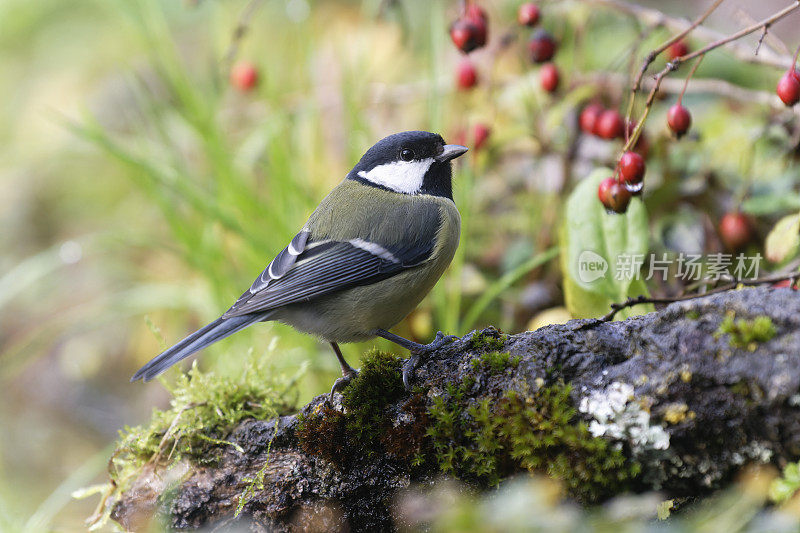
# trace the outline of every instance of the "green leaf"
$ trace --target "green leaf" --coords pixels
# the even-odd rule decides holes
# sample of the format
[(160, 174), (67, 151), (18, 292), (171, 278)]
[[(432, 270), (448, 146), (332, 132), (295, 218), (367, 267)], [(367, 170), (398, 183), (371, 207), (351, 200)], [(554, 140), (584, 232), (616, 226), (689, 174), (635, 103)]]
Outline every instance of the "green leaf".
[[(645, 208), (639, 199), (634, 198), (625, 214), (609, 214), (598, 200), (597, 191), (600, 182), (613, 172), (609, 169), (600, 168), (596, 170), (576, 187), (567, 201), (565, 215), (560, 231), (562, 268), (564, 273), (564, 285), (566, 306), (575, 317), (592, 317), (604, 314), (609, 310), (611, 303), (623, 301), (629, 297), (648, 293), (644, 282), (638, 279), (638, 269), (625, 268), (626, 261), (641, 262), (648, 251), (648, 223)], [(652, 306), (639, 306), (619, 314), (620, 318), (649, 311)]]
[(781, 191), (773, 194), (765, 194), (748, 198), (743, 202), (741, 207), (744, 212), (754, 215), (765, 215), (776, 214), (781, 211), (800, 209), (800, 195), (790, 191)]
[(765, 254), (768, 260), (775, 263), (779, 263), (791, 258), (797, 253), (800, 242), (800, 213), (786, 216), (781, 219), (770, 232), (766, 239), (765, 246)]

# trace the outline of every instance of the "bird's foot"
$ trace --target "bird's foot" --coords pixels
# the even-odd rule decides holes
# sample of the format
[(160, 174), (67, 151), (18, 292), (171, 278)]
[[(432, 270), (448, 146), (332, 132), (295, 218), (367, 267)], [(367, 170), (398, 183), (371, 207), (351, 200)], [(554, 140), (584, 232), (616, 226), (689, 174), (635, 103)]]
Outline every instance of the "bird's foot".
[(439, 349), (443, 346), (448, 344), (458, 339), (458, 337), (453, 335), (445, 335), (443, 332), (439, 331), (432, 342), (426, 345), (419, 344), (410, 349), (411, 355), (403, 364), (402, 369), (402, 378), (406, 390), (410, 391), (414, 372), (419, 365), (421, 357)]
[(332, 387), (329, 396), (328, 401), (332, 406), (334, 394), (338, 391), (343, 391), (350, 383), (354, 378), (358, 376), (358, 370), (350, 368), (349, 371), (345, 372), (340, 378), (336, 379)]

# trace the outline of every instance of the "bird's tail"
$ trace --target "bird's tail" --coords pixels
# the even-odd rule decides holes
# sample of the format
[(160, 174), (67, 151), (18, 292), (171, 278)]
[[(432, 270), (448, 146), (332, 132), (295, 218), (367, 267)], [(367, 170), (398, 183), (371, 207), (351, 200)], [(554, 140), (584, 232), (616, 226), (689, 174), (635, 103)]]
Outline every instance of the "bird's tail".
[(271, 312), (265, 313), (256, 313), (226, 318), (219, 318), (193, 333), (152, 359), (135, 373), (130, 382), (142, 379), (146, 382), (157, 376), (179, 361), (208, 346), (269, 316)]

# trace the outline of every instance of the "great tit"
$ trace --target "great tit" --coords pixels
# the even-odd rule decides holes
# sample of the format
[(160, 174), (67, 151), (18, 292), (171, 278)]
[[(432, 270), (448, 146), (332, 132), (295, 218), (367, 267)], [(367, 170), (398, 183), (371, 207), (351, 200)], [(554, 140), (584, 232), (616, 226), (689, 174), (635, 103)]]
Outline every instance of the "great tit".
[(354, 377), (357, 372), (344, 360), (338, 344), (383, 337), (409, 350), (412, 356), (403, 364), (403, 381), (407, 388), (421, 356), (452, 340), (439, 332), (432, 343), (425, 345), (413, 342), (388, 331), (409, 314), (432, 288), (450, 263), (458, 246), (460, 234), (460, 215), (453, 200), (451, 160), (465, 153), (467, 147), (446, 144), (440, 135), (422, 131), (409, 131), (388, 136), (371, 147), (342, 181), (324, 198), (303, 227), (236, 302), (222, 316), (158, 355), (136, 372), (130, 381), (149, 381), (179, 361), (215, 342), (257, 322), (278, 320), (330, 343), (341, 367), (342, 376), (333, 386), (331, 395)]

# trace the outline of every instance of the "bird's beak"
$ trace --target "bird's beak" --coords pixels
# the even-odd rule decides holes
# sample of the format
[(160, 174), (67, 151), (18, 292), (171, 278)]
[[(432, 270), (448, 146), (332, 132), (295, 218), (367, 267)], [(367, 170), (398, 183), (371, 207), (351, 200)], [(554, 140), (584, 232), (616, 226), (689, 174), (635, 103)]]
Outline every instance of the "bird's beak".
[(439, 154), (434, 157), (434, 160), (438, 162), (446, 162), (458, 157), (462, 155), (468, 151), (467, 147), (460, 145), (452, 144), (450, 145), (445, 145), (442, 153)]

